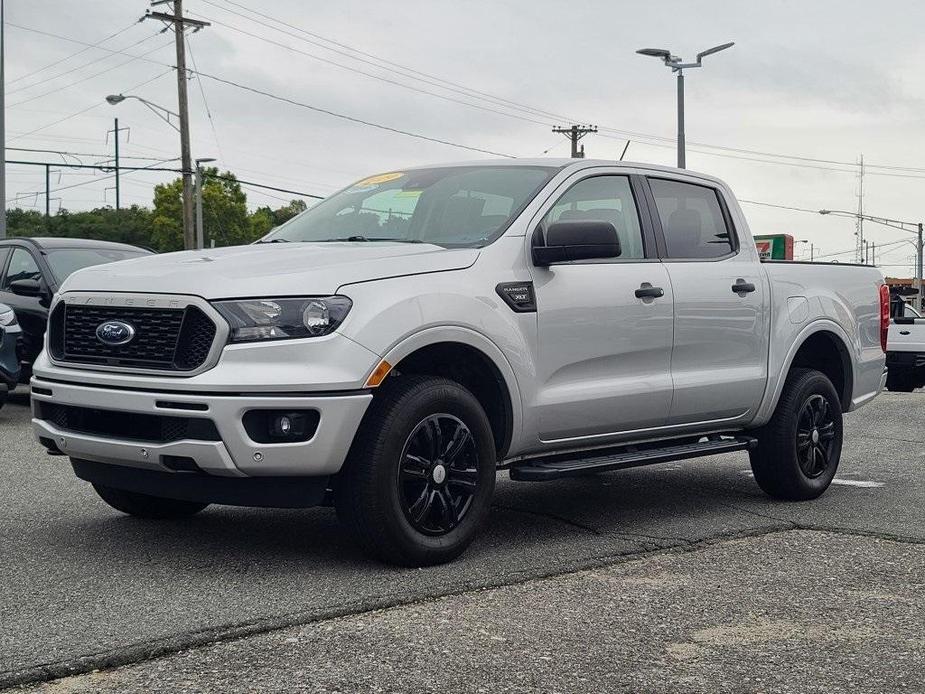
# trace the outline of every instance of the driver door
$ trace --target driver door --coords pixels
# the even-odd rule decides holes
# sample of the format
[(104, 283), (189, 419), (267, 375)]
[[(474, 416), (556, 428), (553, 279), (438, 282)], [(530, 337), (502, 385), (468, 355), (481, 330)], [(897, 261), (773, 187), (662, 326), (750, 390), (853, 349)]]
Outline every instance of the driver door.
[[(640, 212), (641, 189), (628, 175), (585, 171), (564, 184), (542, 217), (541, 229), (556, 221), (595, 220), (613, 223), (620, 240), (621, 255), (616, 258), (575, 261), (533, 269), (538, 317), (537, 394), (533, 412), (540, 441), (547, 444), (579, 444), (617, 438), (624, 433), (666, 426), (672, 398), (670, 366), (673, 325), (673, 297), (667, 272), (657, 257), (647, 211)], [(637, 289), (661, 288), (661, 296), (636, 296)]]

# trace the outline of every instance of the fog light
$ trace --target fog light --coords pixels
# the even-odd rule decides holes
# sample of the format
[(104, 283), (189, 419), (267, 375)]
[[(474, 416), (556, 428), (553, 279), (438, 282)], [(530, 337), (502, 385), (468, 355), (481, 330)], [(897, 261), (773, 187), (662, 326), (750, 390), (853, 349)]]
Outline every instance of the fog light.
[(315, 410), (250, 410), (244, 414), (243, 424), (248, 436), (256, 443), (282, 443), (303, 442), (311, 439), (314, 435), (320, 419), (319, 413)]

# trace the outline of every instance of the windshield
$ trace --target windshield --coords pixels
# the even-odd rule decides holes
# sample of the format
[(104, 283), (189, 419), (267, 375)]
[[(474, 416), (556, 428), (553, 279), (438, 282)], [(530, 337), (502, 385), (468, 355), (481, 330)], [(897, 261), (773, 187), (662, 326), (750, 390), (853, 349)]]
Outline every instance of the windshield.
[(366, 178), (335, 194), (281, 226), (263, 239), (262, 243), (292, 241), (392, 241), (435, 244), (446, 247), (482, 247), (497, 238), (539, 190), (559, 169), (552, 167), (500, 166), (483, 166), (438, 168), (386, 173)]
[(47, 250), (46, 255), (47, 261), (55, 277), (59, 282), (63, 282), (69, 275), (78, 270), (87, 267), (114, 262), (121, 260), (149, 255), (150, 253), (141, 249), (135, 250), (107, 249), (62, 248)]

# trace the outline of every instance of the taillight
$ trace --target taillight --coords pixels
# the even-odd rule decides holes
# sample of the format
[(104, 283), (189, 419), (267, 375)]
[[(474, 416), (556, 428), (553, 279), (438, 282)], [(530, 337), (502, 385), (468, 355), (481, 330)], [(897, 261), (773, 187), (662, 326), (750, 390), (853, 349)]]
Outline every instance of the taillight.
[(890, 319), (890, 300), (889, 289), (887, 285), (883, 284), (879, 286), (880, 308), (880, 341), (882, 350), (885, 354), (887, 350), (887, 342)]

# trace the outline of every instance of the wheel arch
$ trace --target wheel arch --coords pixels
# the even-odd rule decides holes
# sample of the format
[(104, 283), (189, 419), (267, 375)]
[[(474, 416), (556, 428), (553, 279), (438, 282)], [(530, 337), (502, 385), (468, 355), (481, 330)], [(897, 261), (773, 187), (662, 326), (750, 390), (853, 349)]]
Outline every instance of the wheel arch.
[(794, 368), (813, 368), (823, 373), (833, 382), (844, 412), (851, 410), (855, 381), (853, 351), (850, 346), (851, 342), (847, 335), (840, 325), (830, 320), (821, 320), (812, 323), (797, 335), (784, 361), (774, 388), (772, 397), (767, 400), (756, 420), (761, 424), (765, 423), (772, 415), (780, 398), (787, 375)]
[(500, 460), (504, 457), (522, 426), (521, 396), (513, 369), (500, 348), (484, 335), (470, 329), (457, 326), (427, 328), (408, 337), (390, 349), (382, 358), (393, 366), (389, 378), (402, 373), (426, 374), (451, 378), (472, 391), (484, 408), (491, 424)]

